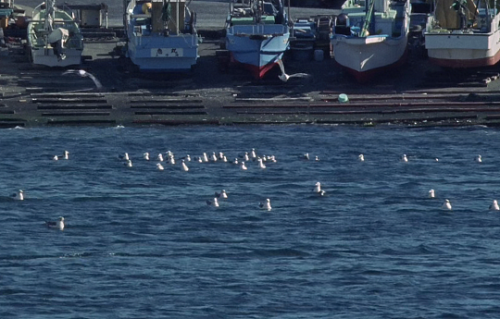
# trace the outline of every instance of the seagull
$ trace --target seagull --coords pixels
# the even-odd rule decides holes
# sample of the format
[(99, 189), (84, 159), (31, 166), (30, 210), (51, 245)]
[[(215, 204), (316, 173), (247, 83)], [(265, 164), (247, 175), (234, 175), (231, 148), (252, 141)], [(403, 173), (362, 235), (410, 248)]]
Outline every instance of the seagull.
[(164, 169), (163, 165), (160, 163), (156, 163), (156, 166), (158, 170), (163, 171)]
[(227, 199), (228, 197), (228, 196), (225, 190), (224, 189), (220, 192), (222, 193), (215, 192), (215, 197), (219, 198), (223, 197), (221, 198)]
[(164, 160), (163, 156), (160, 152), (157, 157), (158, 161), (163, 162)]
[(266, 168), (266, 165), (264, 164), (262, 159), (260, 157), (258, 160), (259, 164), (259, 168), (264, 169)]
[(402, 162), (408, 162), (408, 159), (406, 154), (403, 154), (402, 158), (401, 159)]
[(207, 155), (205, 151), (203, 154), (203, 162), (208, 162), (209, 160)]
[(124, 164), (125, 166), (129, 168), (133, 167), (132, 161), (131, 160), (127, 160)]
[(66, 150), (65, 150), (63, 155), (55, 155), (53, 158), (53, 160), (57, 161), (58, 160), (62, 158), (62, 159), (67, 160), (69, 159), (69, 152)]
[(191, 161), (191, 158), (189, 154), (187, 154), (185, 158), (187, 162), (188, 161)]
[(150, 159), (150, 154), (147, 152), (146, 151), (143, 155), (143, 158), (147, 161), (151, 160)]
[(435, 198), (435, 193), (434, 189), (430, 189), (428, 192), (428, 197), (431, 198)]
[(171, 165), (175, 165), (175, 158), (173, 156), (169, 156), (169, 161)]
[(20, 200), (20, 201), (24, 200), (24, 194), (23, 190), (19, 190), (18, 192), (11, 195), (11, 197), (15, 200)]
[(293, 77), (304, 78), (311, 78), (312, 76), (312, 75), (305, 73), (297, 73), (290, 75), (286, 74), (285, 71), (284, 65), (282, 61), (283, 60), (278, 60), (278, 64), (282, 73), (277, 77), (281, 80), (281, 81), (286, 82), (291, 78)]
[(315, 156), (315, 161), (319, 161), (319, 159), (320, 161), (319, 156)]
[(213, 152), (212, 157), (212, 161), (215, 162), (218, 160), (217, 156), (215, 152)]
[(244, 161), (242, 161), (241, 164), (241, 169), (243, 170), (247, 170), (247, 168)]
[(99, 80), (93, 75), (90, 73), (86, 71), (81, 69), (79, 70), (70, 69), (61, 74), (63, 75), (74, 74), (81, 76), (79, 77), (89, 77), (94, 83), (97, 89), (102, 89), (103, 87)]
[(320, 182), (316, 182), (314, 190), (314, 192), (320, 195), (320, 196), (324, 196), (326, 192), (321, 188), (321, 184)]
[(493, 200), (492, 204), (490, 205), (489, 210), (494, 211), (498, 211), (500, 210), (497, 200)]
[(438, 162), (439, 162), (439, 158), (435, 158), (435, 161)]
[(450, 201), (447, 199), (446, 198), (444, 205), (443, 203), (442, 209), (448, 210), (452, 210), (452, 207)]
[(257, 156), (254, 148), (252, 148), (251, 153), (251, 157), (255, 159)]
[(363, 154), (359, 154), (358, 157), (359, 161), (364, 162), (365, 161), (364, 156)]
[(306, 153), (298, 157), (301, 159), (305, 160), (309, 160), (310, 158), (309, 153)]
[(476, 162), (481, 163), (482, 161), (482, 156), (480, 155), (478, 155), (475, 159)]
[(58, 229), (61, 231), (63, 231), (65, 226), (64, 223), (64, 217), (60, 217), (59, 220), (60, 221), (46, 221), (47, 228)]
[(215, 197), (214, 196), (213, 201), (208, 200), (206, 201), (207, 205), (217, 207), (219, 207), (218, 199)]
[(182, 169), (182, 170), (187, 172), (188, 170), (189, 172), (189, 169), (184, 160), (183, 159), (181, 163)]
[(126, 161), (130, 160), (129, 154), (127, 153), (122, 154), (124, 155), (119, 155), (119, 159), (125, 160)]
[(264, 203), (260, 202), (259, 205), (260, 208), (263, 209), (270, 211), (272, 209), (271, 205), (270, 200), (268, 197)]

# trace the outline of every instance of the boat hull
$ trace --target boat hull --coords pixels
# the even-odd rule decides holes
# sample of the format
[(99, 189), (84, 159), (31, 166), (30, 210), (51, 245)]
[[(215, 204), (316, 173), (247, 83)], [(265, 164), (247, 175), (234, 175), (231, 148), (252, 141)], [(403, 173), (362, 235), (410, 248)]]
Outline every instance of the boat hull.
[(125, 20), (128, 41), (127, 46), (127, 55), (133, 64), (142, 72), (189, 72), (197, 62), (198, 58), (199, 39), (194, 25), (195, 21), (195, 14), (188, 9), (184, 1), (168, 2), (171, 7), (170, 19), (163, 21), (162, 15), (164, 11), (162, 2), (153, 2), (151, 7), (146, 6), (151, 3), (138, 2), (133, 0), (127, 4)]
[(51, 67), (61, 67), (76, 66), (81, 64), (82, 60), (82, 50), (74, 49), (65, 49), (64, 53), (67, 57), (63, 60), (58, 60), (57, 56), (53, 53), (53, 49), (50, 47), (40, 48), (30, 47), (30, 57), (33, 64), (37, 65), (41, 65)]
[(432, 63), (443, 67), (454, 68), (471, 68), (491, 66), (497, 64), (500, 59), (500, 33), (498, 30), (488, 34), (457, 34), (427, 33), (425, 37), (425, 44), (427, 49), (429, 60)]
[(371, 80), (376, 74), (401, 65), (406, 61), (407, 53), (407, 41), (408, 39), (406, 35), (396, 38), (392, 38), (380, 36), (356, 37), (337, 35), (332, 42), (335, 60), (340, 65), (356, 78), (357, 82), (366, 82)]
[(263, 78), (268, 71), (272, 69), (283, 56), (284, 52), (289, 49), (289, 31), (287, 26), (281, 25), (261, 25), (257, 26), (234, 26), (228, 29), (226, 37), (226, 48), (230, 53), (232, 62), (240, 63), (250, 70), (253, 76), (258, 79)]
[(132, 62), (139, 67), (140, 71), (149, 72), (180, 72), (189, 71), (197, 63), (198, 55), (198, 48), (199, 44), (197, 35), (185, 34), (180, 35), (166, 36), (130, 36), (128, 44), (128, 55)]

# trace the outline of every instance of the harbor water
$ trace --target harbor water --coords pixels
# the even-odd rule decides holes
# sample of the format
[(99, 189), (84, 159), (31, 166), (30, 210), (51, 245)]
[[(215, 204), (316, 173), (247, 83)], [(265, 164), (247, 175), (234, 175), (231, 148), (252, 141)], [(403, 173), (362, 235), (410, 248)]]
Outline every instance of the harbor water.
[[(1, 129), (0, 190), (0, 318), (309, 318), (499, 318), (499, 299), (500, 212), (487, 209), (494, 199), (500, 199), (499, 149), (500, 131), (495, 128), (477, 127), (410, 128), (390, 125), (373, 127), (296, 125), (290, 126), (167, 127), (63, 128)], [(263, 169), (252, 158), (246, 162), (247, 170), (227, 161), (195, 162), (195, 157), (223, 152), (231, 162), (254, 150), (259, 157), (275, 156), (276, 162), (267, 160)], [(47, 228), (44, 221), (55, 221), (63, 215), (67, 226), (61, 231)], [(219, 208), (207, 204), (224, 188), (229, 198), (219, 198)], [(190, 154), (189, 171), (181, 170), (181, 159)], [(157, 170), (157, 154), (165, 156), (164, 171)], [(53, 156), (68, 150), (70, 159), (54, 161)], [(128, 168), (119, 156), (128, 153), (134, 166)], [(11, 195), (22, 188), (25, 200), (13, 200)], [(440, 209), (446, 198), (453, 206), (452, 211)], [(271, 211), (259, 207), (268, 197), (271, 202)], [(173, 152), (177, 163), (167, 163), (167, 151)], [(324, 197), (312, 191), (320, 181)], [(434, 189), (436, 198), (428, 198), (428, 190)], [(474, 161), (477, 155), (482, 155), (482, 162)], [(149, 162), (142, 156), (149, 151)], [(405, 153), (409, 162), (400, 161)]]

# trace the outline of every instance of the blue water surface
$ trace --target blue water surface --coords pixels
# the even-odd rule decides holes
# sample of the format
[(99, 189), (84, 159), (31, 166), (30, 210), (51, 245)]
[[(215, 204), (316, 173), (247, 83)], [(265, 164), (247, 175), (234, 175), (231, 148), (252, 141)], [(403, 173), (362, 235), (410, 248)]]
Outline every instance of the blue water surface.
[[(500, 318), (500, 213), (487, 210), (493, 199), (500, 199), (500, 130), (484, 127), (415, 129), (396, 127), (295, 126), (268, 126), (112, 128), (44, 128), (0, 130), (0, 318), (353, 318)], [(254, 148), (259, 156), (276, 156), (277, 163), (267, 162), (264, 170), (254, 161), (247, 162), (248, 171), (221, 161), (205, 163), (188, 162), (189, 172), (180, 169), (181, 157), (224, 152), (231, 161)], [(164, 171), (156, 170), (156, 154), (173, 151), (177, 164), (163, 163)], [(45, 221), (54, 220), (63, 215), (67, 224), (63, 232), (45, 228)], [(205, 204), (224, 188), (229, 199), (219, 199), (219, 209)], [(314, 184), (320, 181), (327, 195), (321, 197), (313, 193)], [(27, 199), (15, 202), (9, 196), (22, 188)], [(128, 152), (134, 165), (128, 169), (118, 156)], [(70, 160), (53, 161), (51, 157), (65, 152), (70, 151)], [(258, 209), (260, 201), (271, 199), (272, 211)], [(445, 211), (440, 208), (445, 199), (451, 200), (453, 211)], [(436, 190), (436, 199), (426, 197), (430, 188)], [(142, 159), (143, 152), (151, 152), (151, 161)], [(399, 160), (404, 153), (410, 158), (407, 164)], [(300, 159), (304, 153), (310, 153), (310, 160)], [(363, 153), (366, 161), (358, 161), (358, 154)], [(473, 161), (480, 153), (483, 163)]]

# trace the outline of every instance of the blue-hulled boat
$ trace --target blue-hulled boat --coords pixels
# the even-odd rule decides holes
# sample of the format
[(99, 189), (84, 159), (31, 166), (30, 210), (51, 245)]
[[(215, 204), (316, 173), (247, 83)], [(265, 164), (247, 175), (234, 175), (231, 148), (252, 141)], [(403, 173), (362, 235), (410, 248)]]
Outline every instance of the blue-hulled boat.
[(199, 38), (195, 27), (196, 14), (190, 11), (185, 0), (160, 0), (154, 1), (126, 0), (125, 24), (127, 39), (127, 55), (130, 59), (141, 71), (150, 72), (162, 72), (189, 71), (196, 64), (198, 57)]
[(255, 78), (260, 79), (282, 59), (284, 53), (290, 46), (289, 41), (290, 33), (288, 23), (288, 15), (285, 11), (283, 0), (250, 0), (245, 3), (241, 3), (231, 2), (228, 16), (225, 27), (226, 31), (225, 44), (227, 50), (229, 51), (231, 62), (240, 63), (251, 71)]

